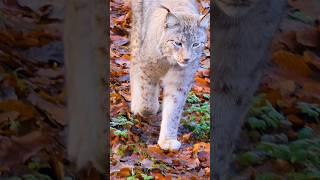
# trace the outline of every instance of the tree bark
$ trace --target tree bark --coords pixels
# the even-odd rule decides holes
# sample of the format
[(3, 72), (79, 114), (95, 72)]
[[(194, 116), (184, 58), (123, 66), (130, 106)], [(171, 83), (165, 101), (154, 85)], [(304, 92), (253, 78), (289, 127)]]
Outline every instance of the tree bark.
[(106, 41), (108, 37), (107, 28), (107, 1), (103, 0), (68, 0), (66, 3), (66, 9), (64, 29), (64, 43), (65, 53), (66, 75), (67, 99), (67, 115), (69, 122), (69, 127), (67, 147), (69, 156), (76, 164), (79, 169), (85, 167), (88, 163), (92, 163), (98, 170), (104, 173), (106, 172), (107, 150), (106, 145), (108, 139), (105, 134), (107, 128), (106, 107), (105, 109), (107, 92), (104, 87), (107, 87), (104, 83), (106, 79), (107, 71), (106, 65), (107, 61), (106, 46)]
[(258, 4), (245, 15), (240, 17), (230, 17), (220, 8), (214, 4), (212, 20), (213, 24), (212, 42), (213, 60), (212, 67), (213, 71), (213, 119), (212, 126), (213, 152), (214, 156), (213, 167), (214, 167), (213, 176), (214, 180), (224, 180), (229, 179), (232, 173), (230, 166), (232, 159), (232, 154), (236, 140), (239, 136), (247, 112), (252, 98), (260, 82), (266, 64), (269, 59), (269, 50), (272, 38), (279, 25), (283, 10), (284, 1), (280, 0), (260, 0)]

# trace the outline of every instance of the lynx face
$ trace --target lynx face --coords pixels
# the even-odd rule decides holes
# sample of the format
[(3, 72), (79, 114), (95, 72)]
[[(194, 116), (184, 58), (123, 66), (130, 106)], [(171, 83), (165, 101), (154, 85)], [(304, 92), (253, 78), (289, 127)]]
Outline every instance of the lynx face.
[(248, 13), (248, 11), (255, 7), (258, 2), (262, 0), (216, 0), (216, 4), (229, 16), (235, 17), (238, 16), (243, 16)]
[(165, 27), (165, 31), (162, 37), (162, 41), (160, 43), (160, 50), (167, 58), (170, 64), (177, 64), (182, 67), (186, 66), (199, 59), (203, 51), (204, 45), (206, 41), (206, 30), (208, 26), (209, 20), (209, 15), (203, 16), (196, 15), (190, 14), (185, 14), (179, 13), (173, 14), (169, 12), (167, 16)]

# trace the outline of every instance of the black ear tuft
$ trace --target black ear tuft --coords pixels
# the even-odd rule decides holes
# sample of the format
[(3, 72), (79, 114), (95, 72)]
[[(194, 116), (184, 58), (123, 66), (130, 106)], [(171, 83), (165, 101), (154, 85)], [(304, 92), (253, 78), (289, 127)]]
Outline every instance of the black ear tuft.
[(170, 10), (170, 9), (164, 6), (165, 5), (160, 5), (160, 7), (166, 10), (167, 10), (167, 15), (165, 25), (166, 28), (171, 28), (178, 24), (179, 20)]
[(210, 11), (209, 11), (205, 14), (200, 16), (199, 19), (198, 23), (200, 27), (202, 27), (206, 29), (208, 28), (210, 21)]

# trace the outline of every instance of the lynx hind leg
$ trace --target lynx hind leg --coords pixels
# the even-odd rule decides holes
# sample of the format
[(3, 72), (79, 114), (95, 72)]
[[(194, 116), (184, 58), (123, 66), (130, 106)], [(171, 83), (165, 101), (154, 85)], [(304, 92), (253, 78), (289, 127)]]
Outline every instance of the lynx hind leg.
[(193, 77), (193, 72), (189, 70), (189, 73), (185, 73), (188, 71), (177, 71), (173, 70), (168, 72), (163, 82), (164, 88), (164, 93), (163, 104), (162, 117), (161, 128), (158, 143), (161, 149), (168, 150), (178, 150), (182, 144), (177, 140), (178, 129), (182, 112), (184, 107), (186, 98), (191, 86)]
[(156, 79), (151, 78), (139, 68), (135, 66), (133, 66), (130, 72), (131, 90), (131, 111), (135, 114), (139, 114), (143, 116), (149, 115), (153, 115), (157, 113), (159, 109), (159, 99), (158, 101), (159, 93), (159, 84)]

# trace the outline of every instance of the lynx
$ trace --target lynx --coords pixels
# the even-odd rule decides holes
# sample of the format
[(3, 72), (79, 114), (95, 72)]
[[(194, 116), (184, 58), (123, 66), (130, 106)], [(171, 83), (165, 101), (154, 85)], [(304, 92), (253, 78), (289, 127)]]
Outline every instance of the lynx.
[(214, 159), (213, 163), (214, 169), (214, 179), (219, 180), (223, 180), (228, 179), (231, 174), (229, 170), (233, 149), (245, 118), (251, 99), (259, 84), (263, 71), (268, 59), (268, 51), (274, 32), (276, 31), (282, 15), (284, 4), (284, 0), (215, 0), (213, 16), (213, 61), (213, 84), (214, 88), (213, 101), (213, 127)]
[(197, 9), (196, 2), (191, 0), (180, 0), (174, 1), (170, 0), (150, 1), (132, 0), (133, 19), (131, 39), (131, 45), (133, 57), (130, 69), (131, 93), (132, 98), (131, 107), (131, 112), (144, 116), (157, 113), (159, 109), (159, 102), (158, 100), (161, 82), (163, 86), (163, 98), (162, 119), (160, 133), (158, 143), (161, 148), (165, 150), (175, 150), (179, 149), (181, 144), (177, 139), (177, 134), (179, 122), (185, 101), (192, 84), (195, 72), (198, 68), (200, 58), (203, 52), (205, 42), (207, 41), (206, 33), (209, 23), (209, 14), (204, 15), (200, 15)]

